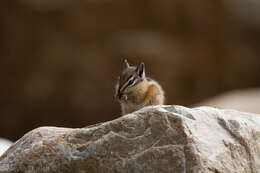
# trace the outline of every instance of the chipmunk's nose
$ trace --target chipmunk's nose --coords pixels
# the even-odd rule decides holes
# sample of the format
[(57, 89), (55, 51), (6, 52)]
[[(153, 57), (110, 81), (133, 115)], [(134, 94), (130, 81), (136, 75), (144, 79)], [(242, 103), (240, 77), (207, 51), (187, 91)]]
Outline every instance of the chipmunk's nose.
[(118, 99), (122, 99), (124, 95), (125, 94), (119, 93), (118, 97), (120, 98)]
[(126, 100), (127, 99), (127, 95), (123, 93), (119, 93), (118, 96), (119, 100)]

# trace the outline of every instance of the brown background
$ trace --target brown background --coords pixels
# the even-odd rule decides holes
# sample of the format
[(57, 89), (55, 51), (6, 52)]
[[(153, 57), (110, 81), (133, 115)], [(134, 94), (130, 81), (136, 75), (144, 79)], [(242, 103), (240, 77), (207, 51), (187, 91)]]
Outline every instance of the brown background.
[(132, 65), (145, 61), (147, 74), (160, 82), (166, 93), (168, 104), (178, 104), (187, 106), (223, 92), (239, 88), (260, 87), (260, 21), (260, 3), (252, 0), (245, 2), (237, 0), (199, 1), (167, 0), (163, 1), (151, 0), (105, 0), (101, 1), (85, 0), (7, 0), (0, 3), (0, 77), (1, 81), (0, 90), (0, 136), (15, 140), (19, 138), (26, 132), (39, 126), (50, 126), (81, 127), (86, 125), (117, 118), (120, 114), (120, 108), (118, 104), (113, 98), (115, 80), (121, 69), (122, 60), (127, 58)]

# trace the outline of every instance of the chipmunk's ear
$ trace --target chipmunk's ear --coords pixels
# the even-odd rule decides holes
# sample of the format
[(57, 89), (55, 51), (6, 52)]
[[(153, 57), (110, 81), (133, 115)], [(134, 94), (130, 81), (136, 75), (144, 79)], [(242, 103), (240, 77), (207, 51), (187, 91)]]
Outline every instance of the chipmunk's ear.
[(142, 78), (146, 77), (145, 76), (145, 66), (143, 62), (138, 66), (137, 70), (137, 74)]
[(123, 63), (123, 69), (129, 68), (129, 65), (127, 60), (125, 59)]

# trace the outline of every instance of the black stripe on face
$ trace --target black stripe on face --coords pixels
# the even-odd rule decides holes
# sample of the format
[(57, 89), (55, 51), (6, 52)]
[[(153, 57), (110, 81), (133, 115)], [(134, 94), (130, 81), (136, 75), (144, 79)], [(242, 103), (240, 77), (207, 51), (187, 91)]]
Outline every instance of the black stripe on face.
[(118, 87), (117, 94), (118, 97), (120, 94), (120, 87)]
[(127, 88), (129, 80), (134, 76), (132, 75), (130, 76), (129, 76), (125, 82), (119, 87), (119, 92), (120, 90), (124, 91), (125, 89), (126, 88)]
[(126, 87), (134, 86), (138, 84), (143, 81), (143, 79), (139, 77), (135, 76), (134, 77), (133, 79), (129, 78), (134, 81), (133, 82), (132, 84), (129, 79), (128, 83), (127, 81), (127, 84), (124, 89), (128, 88)]
[(127, 83), (128, 83), (128, 86), (134, 85), (135, 83), (135, 78), (130, 78)]
[(134, 75), (132, 75), (128, 77), (125, 83), (128, 83), (129, 81), (133, 76)]

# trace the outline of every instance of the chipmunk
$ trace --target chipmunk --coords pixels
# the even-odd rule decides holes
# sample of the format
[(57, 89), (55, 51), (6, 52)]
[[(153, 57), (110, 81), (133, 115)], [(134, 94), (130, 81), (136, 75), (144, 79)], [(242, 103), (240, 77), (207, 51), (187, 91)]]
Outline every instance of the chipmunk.
[(155, 81), (145, 76), (145, 67), (144, 63), (141, 63), (138, 67), (134, 66), (130, 66), (127, 60), (124, 60), (123, 66), (123, 70), (118, 78), (117, 83), (115, 89), (115, 96), (121, 105), (122, 115), (130, 113), (140, 109), (146, 106), (153, 105), (160, 105), (164, 104), (164, 93), (160, 85)]

